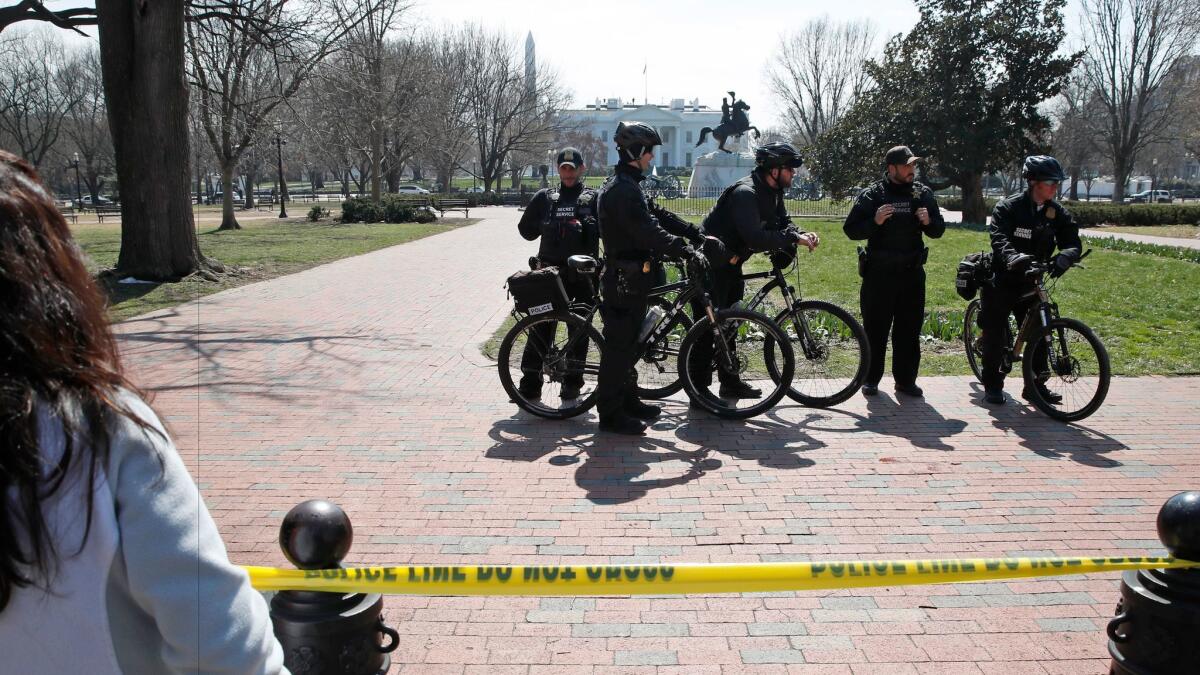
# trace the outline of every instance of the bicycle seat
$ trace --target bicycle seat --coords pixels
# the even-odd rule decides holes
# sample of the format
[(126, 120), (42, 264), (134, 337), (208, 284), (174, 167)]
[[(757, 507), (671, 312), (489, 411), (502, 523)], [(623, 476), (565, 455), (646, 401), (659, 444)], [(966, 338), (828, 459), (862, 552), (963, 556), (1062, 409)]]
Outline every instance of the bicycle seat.
[(585, 255), (572, 255), (567, 259), (567, 264), (570, 269), (580, 274), (595, 274), (598, 268), (598, 264), (595, 258)]

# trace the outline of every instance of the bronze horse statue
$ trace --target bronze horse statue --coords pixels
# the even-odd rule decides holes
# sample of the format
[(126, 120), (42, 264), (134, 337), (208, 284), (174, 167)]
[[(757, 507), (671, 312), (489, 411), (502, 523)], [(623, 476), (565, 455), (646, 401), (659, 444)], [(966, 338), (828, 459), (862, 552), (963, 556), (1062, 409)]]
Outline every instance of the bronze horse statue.
[(735, 100), (730, 111), (728, 120), (723, 119), (716, 128), (704, 127), (701, 131), (696, 147), (704, 143), (710, 131), (718, 143), (718, 150), (730, 153), (724, 146), (725, 141), (731, 136), (737, 138), (747, 131), (753, 130), (756, 140), (760, 135), (759, 130), (750, 124), (745, 111), (751, 107), (742, 100)]

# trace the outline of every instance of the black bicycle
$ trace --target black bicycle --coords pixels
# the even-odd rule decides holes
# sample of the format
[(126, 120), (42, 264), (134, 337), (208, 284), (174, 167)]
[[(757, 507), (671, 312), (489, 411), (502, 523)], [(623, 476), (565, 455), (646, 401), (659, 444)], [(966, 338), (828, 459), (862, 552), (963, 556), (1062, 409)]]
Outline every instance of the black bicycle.
[[(795, 365), (791, 344), (782, 330), (763, 314), (743, 309), (716, 310), (704, 287), (705, 270), (690, 262), (685, 279), (656, 289), (660, 301), (647, 313), (638, 342), (639, 357), (676, 337), (690, 302), (698, 299), (706, 314), (687, 329), (677, 349), (676, 364), (679, 379), (691, 398), (711, 412), (725, 418), (748, 418), (766, 411), (786, 394)], [(588, 284), (591, 301), (572, 303), (569, 310), (545, 312), (521, 318), (503, 338), (498, 353), (498, 368), (502, 385), (510, 398), (526, 411), (547, 418), (562, 419), (578, 415), (593, 406), (603, 340), (594, 323), (599, 307), (595, 284), (600, 265), (589, 256), (571, 256), (567, 266)], [(761, 396), (737, 399), (722, 398), (692, 377), (686, 366), (696, 346), (706, 335), (713, 338), (715, 366), (761, 388)], [(520, 384), (536, 377), (540, 385), (535, 396), (523, 394)], [(564, 385), (578, 385), (578, 395), (562, 398)]]
[[(769, 300), (771, 293), (778, 289), (783, 301), (782, 307), (774, 317), (775, 323), (785, 331), (796, 355), (796, 368), (786, 395), (793, 400), (808, 407), (827, 407), (846, 401), (859, 390), (866, 378), (869, 364), (869, 345), (865, 329), (848, 311), (830, 302), (802, 299), (799, 289), (799, 267), (794, 256), (789, 267), (795, 271), (795, 286), (789, 284), (786, 275), (787, 268), (779, 266), (773, 257), (771, 270), (741, 275), (744, 281), (769, 279), (748, 302), (740, 303), (747, 309), (766, 312), (768, 307), (779, 306)], [(776, 381), (782, 381), (782, 373)]]
[[(1011, 372), (1014, 363), (1020, 360), (1025, 388), (1031, 402), (1040, 410), (1054, 419), (1070, 422), (1084, 419), (1097, 411), (1106, 398), (1111, 379), (1109, 356), (1102, 342), (1089, 327), (1079, 320), (1061, 317), (1051, 295), (1057, 282), (1044, 280), (1053, 263), (1034, 262), (1026, 273), (1034, 280), (1034, 286), (1023, 298), (1037, 297), (1037, 301), (1026, 314), (1022, 325), (1017, 326), (1015, 318), (1010, 314), (1005, 337), (1006, 343), (1001, 366), (1004, 373)], [(977, 324), (982, 301), (978, 298), (971, 301), (965, 313), (963, 337), (968, 361), (976, 377), (982, 381), (982, 332)], [(1091, 253), (1090, 249), (1080, 257), (1080, 261)], [(1084, 267), (1077, 260), (1072, 267)]]

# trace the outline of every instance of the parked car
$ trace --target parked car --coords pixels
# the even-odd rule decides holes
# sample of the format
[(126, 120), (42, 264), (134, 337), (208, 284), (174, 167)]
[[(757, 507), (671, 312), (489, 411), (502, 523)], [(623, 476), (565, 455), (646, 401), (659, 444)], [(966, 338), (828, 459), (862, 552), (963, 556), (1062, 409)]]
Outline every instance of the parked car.
[[(219, 204), (223, 203), (223, 191), (218, 191), (213, 193), (208, 203), (211, 204)], [(236, 189), (232, 191), (232, 198), (235, 202), (239, 202), (243, 200), (243, 197), (241, 192)]]
[(1148, 190), (1130, 196), (1127, 202), (1133, 204), (1140, 203), (1172, 203), (1173, 199), (1169, 190)]
[(397, 188), (398, 194), (421, 195), (426, 195), (430, 194), (430, 191), (419, 186), (413, 185), (402, 185)]
[(92, 195), (86, 195), (81, 198), (81, 204), (83, 208), (90, 208), (94, 206), (111, 206), (114, 202), (106, 197), (102, 196), (103, 195), (97, 197), (93, 203)]
[(484, 193), (485, 189), (481, 186), (474, 186), (463, 190), (468, 193)]

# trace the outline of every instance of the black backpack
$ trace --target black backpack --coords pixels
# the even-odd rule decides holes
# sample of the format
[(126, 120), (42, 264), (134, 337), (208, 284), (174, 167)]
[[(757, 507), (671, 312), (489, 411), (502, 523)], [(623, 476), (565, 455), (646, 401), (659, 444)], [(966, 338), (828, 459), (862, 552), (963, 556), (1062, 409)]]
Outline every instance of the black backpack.
[(955, 284), (957, 293), (965, 300), (972, 300), (976, 295), (980, 287), (990, 281), (992, 274), (992, 253), (981, 251), (976, 253), (969, 254), (962, 259), (958, 265)]

